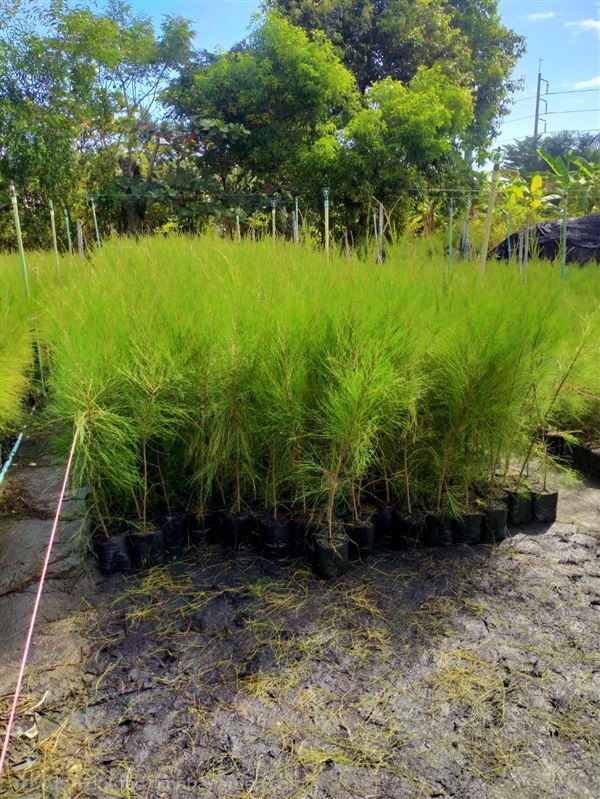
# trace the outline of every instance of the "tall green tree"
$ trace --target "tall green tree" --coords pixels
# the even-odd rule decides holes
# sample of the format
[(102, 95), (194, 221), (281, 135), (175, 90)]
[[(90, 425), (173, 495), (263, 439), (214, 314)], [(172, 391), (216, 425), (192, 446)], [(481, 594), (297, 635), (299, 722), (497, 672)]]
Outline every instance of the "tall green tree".
[[(341, 63), (329, 41), (321, 34), (310, 39), (304, 31), (272, 13), (262, 20), (242, 49), (234, 49), (206, 67), (199, 69), (191, 86), (187, 74), (183, 81), (176, 81), (164, 96), (178, 119), (190, 121), (197, 117), (216, 119), (227, 125), (242, 125), (251, 135), (225, 141), (228, 156), (219, 160), (232, 171), (239, 165), (259, 178), (290, 183), (297, 179), (297, 164), (326, 127), (340, 127), (358, 100), (353, 76)], [(212, 157), (218, 157), (213, 142)], [(222, 173), (221, 177), (225, 182), (228, 175)]]
[(387, 77), (407, 83), (415, 76), (419, 67), (439, 66), (448, 76), (463, 79), (465, 87), (472, 89), (475, 102), (475, 115), (464, 140), (466, 148), (483, 148), (497, 131), (500, 120), (507, 111), (510, 96), (518, 84), (511, 76), (515, 64), (524, 51), (524, 39), (502, 25), (498, 12), (498, 0), (266, 0), (266, 7), (276, 8), (292, 22), (310, 32), (323, 31), (339, 50), (344, 63), (356, 77), (358, 86), (363, 93), (373, 84)]
[[(164, 17), (158, 36), (149, 17), (134, 13), (123, 0), (111, 0), (103, 11), (55, 0), (47, 7), (15, 0), (3, 11), (0, 43), (0, 185), (15, 181), (27, 208), (36, 210), (50, 198), (61, 198), (67, 206), (83, 202), (89, 192), (101, 193), (111, 215), (122, 205), (123, 227), (138, 232), (146, 210), (140, 187), (151, 179), (162, 141), (160, 124), (165, 112), (157, 100), (159, 93), (192, 56), (190, 23), (179, 17)], [(32, 246), (39, 246), (41, 233), (26, 216), (24, 228)], [(120, 173), (122, 184), (119, 189), (114, 180)]]
[(327, 173), (335, 189), (336, 202), (333, 208), (333, 221), (355, 233), (368, 227), (370, 209), (374, 201), (381, 201), (388, 211), (388, 219), (399, 227), (419, 202), (427, 197), (428, 189), (447, 185), (467, 186), (474, 180), (471, 171), (456, 147), (456, 142), (469, 126), (473, 117), (473, 100), (469, 90), (451, 80), (437, 66), (432, 68), (421, 67), (407, 85), (387, 77), (367, 90), (362, 107), (357, 110), (342, 131), (330, 131), (317, 140), (303, 161), (303, 173), (309, 181), (313, 175), (313, 196), (317, 199), (319, 187), (315, 179)]

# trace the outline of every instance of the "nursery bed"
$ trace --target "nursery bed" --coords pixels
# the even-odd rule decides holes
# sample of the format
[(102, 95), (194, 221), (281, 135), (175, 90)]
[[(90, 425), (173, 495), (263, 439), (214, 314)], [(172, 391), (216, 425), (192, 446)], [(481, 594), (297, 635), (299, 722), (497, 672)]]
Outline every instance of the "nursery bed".
[[(496, 548), (458, 546), (436, 551), (388, 552), (354, 564), (350, 572), (332, 584), (317, 579), (300, 558), (275, 562), (250, 551), (229, 552), (207, 547), (190, 551), (185, 560), (133, 575), (102, 578), (91, 563), (83, 575), (74, 568), (55, 569), (36, 636), (35, 652), (16, 726), (22, 733), (37, 723), (35, 737), (16, 736), (11, 749), (11, 763), (32, 757), (30, 768), (13, 774), (0, 785), (0, 797), (52, 797), (205, 797), (235, 799), (334, 797), (502, 799), (546, 796), (597, 799), (600, 789), (600, 647), (597, 633), (600, 613), (600, 487), (589, 483), (561, 493), (558, 524), (511, 528), (512, 536)], [(13, 518), (0, 520), (0, 547), (18, 548), (15, 524), (30, 534), (39, 520), (40, 494), (48, 500), (52, 470), (41, 460), (36, 468), (26, 466), (27, 451), (10, 478), (30, 486), (29, 502)], [(0, 622), (4, 632), (9, 603), (25, 604), (32, 588), (26, 579), (0, 595)], [(10, 672), (3, 668), (0, 713), (8, 712)], [(2, 640), (2, 667), (11, 644)], [(32, 477), (40, 468), (49, 470), (37, 480)], [(41, 706), (26, 715), (50, 691)]]

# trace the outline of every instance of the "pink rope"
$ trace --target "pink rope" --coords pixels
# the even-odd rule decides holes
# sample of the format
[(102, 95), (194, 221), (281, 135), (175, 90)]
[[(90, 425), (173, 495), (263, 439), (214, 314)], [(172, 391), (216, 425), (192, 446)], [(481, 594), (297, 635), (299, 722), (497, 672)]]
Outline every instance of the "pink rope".
[(0, 776), (2, 776), (10, 739), (16, 715), (18, 702), (20, 695), (35, 624), (51, 554), (58, 526), (60, 513), (66, 490), (79, 431), (76, 427), (67, 464), (58, 504), (42, 570), (21, 662), (11, 710), (0, 757)]

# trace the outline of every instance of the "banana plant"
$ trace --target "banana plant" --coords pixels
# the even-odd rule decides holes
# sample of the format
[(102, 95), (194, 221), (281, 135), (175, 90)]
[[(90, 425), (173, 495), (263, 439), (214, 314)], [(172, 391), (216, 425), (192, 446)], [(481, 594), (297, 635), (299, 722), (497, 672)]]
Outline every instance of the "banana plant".
[[(554, 157), (542, 149), (538, 150), (540, 156), (548, 165), (554, 177), (554, 181), (563, 191), (567, 189), (571, 197), (571, 204), (575, 211), (581, 214), (587, 214), (600, 210), (600, 163), (591, 162), (580, 156), (572, 156), (569, 152), (564, 159), (560, 156)], [(557, 194), (554, 199), (561, 199), (561, 195)], [(576, 169), (570, 170), (571, 164)]]
[(570, 159), (571, 163), (578, 168), (573, 183), (577, 186), (576, 200), (576, 204), (579, 211), (584, 214), (588, 214), (600, 210), (600, 162), (591, 162), (580, 156)]
[(517, 174), (510, 182), (503, 185), (501, 190), (504, 198), (504, 206), (508, 212), (518, 206), (524, 207), (529, 211), (539, 213), (551, 205), (550, 197), (544, 193), (543, 178), (539, 175), (534, 175), (529, 183)]

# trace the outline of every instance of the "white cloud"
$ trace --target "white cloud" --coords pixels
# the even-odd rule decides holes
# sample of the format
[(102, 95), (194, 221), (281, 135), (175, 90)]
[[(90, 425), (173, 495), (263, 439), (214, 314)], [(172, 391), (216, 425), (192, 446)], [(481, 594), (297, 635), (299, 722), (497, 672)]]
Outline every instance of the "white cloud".
[(535, 22), (545, 20), (553, 18), (556, 16), (555, 12), (550, 11), (548, 12), (533, 13), (525, 16), (525, 19), (530, 20), (528, 21)]
[(575, 89), (592, 89), (597, 87), (600, 88), (600, 76), (596, 77), (586, 81), (582, 81), (575, 84)]
[(583, 32), (596, 31), (600, 37), (600, 19), (595, 19), (590, 18), (574, 22), (569, 22), (565, 24), (565, 27), (569, 27), (572, 28), (578, 32)]

